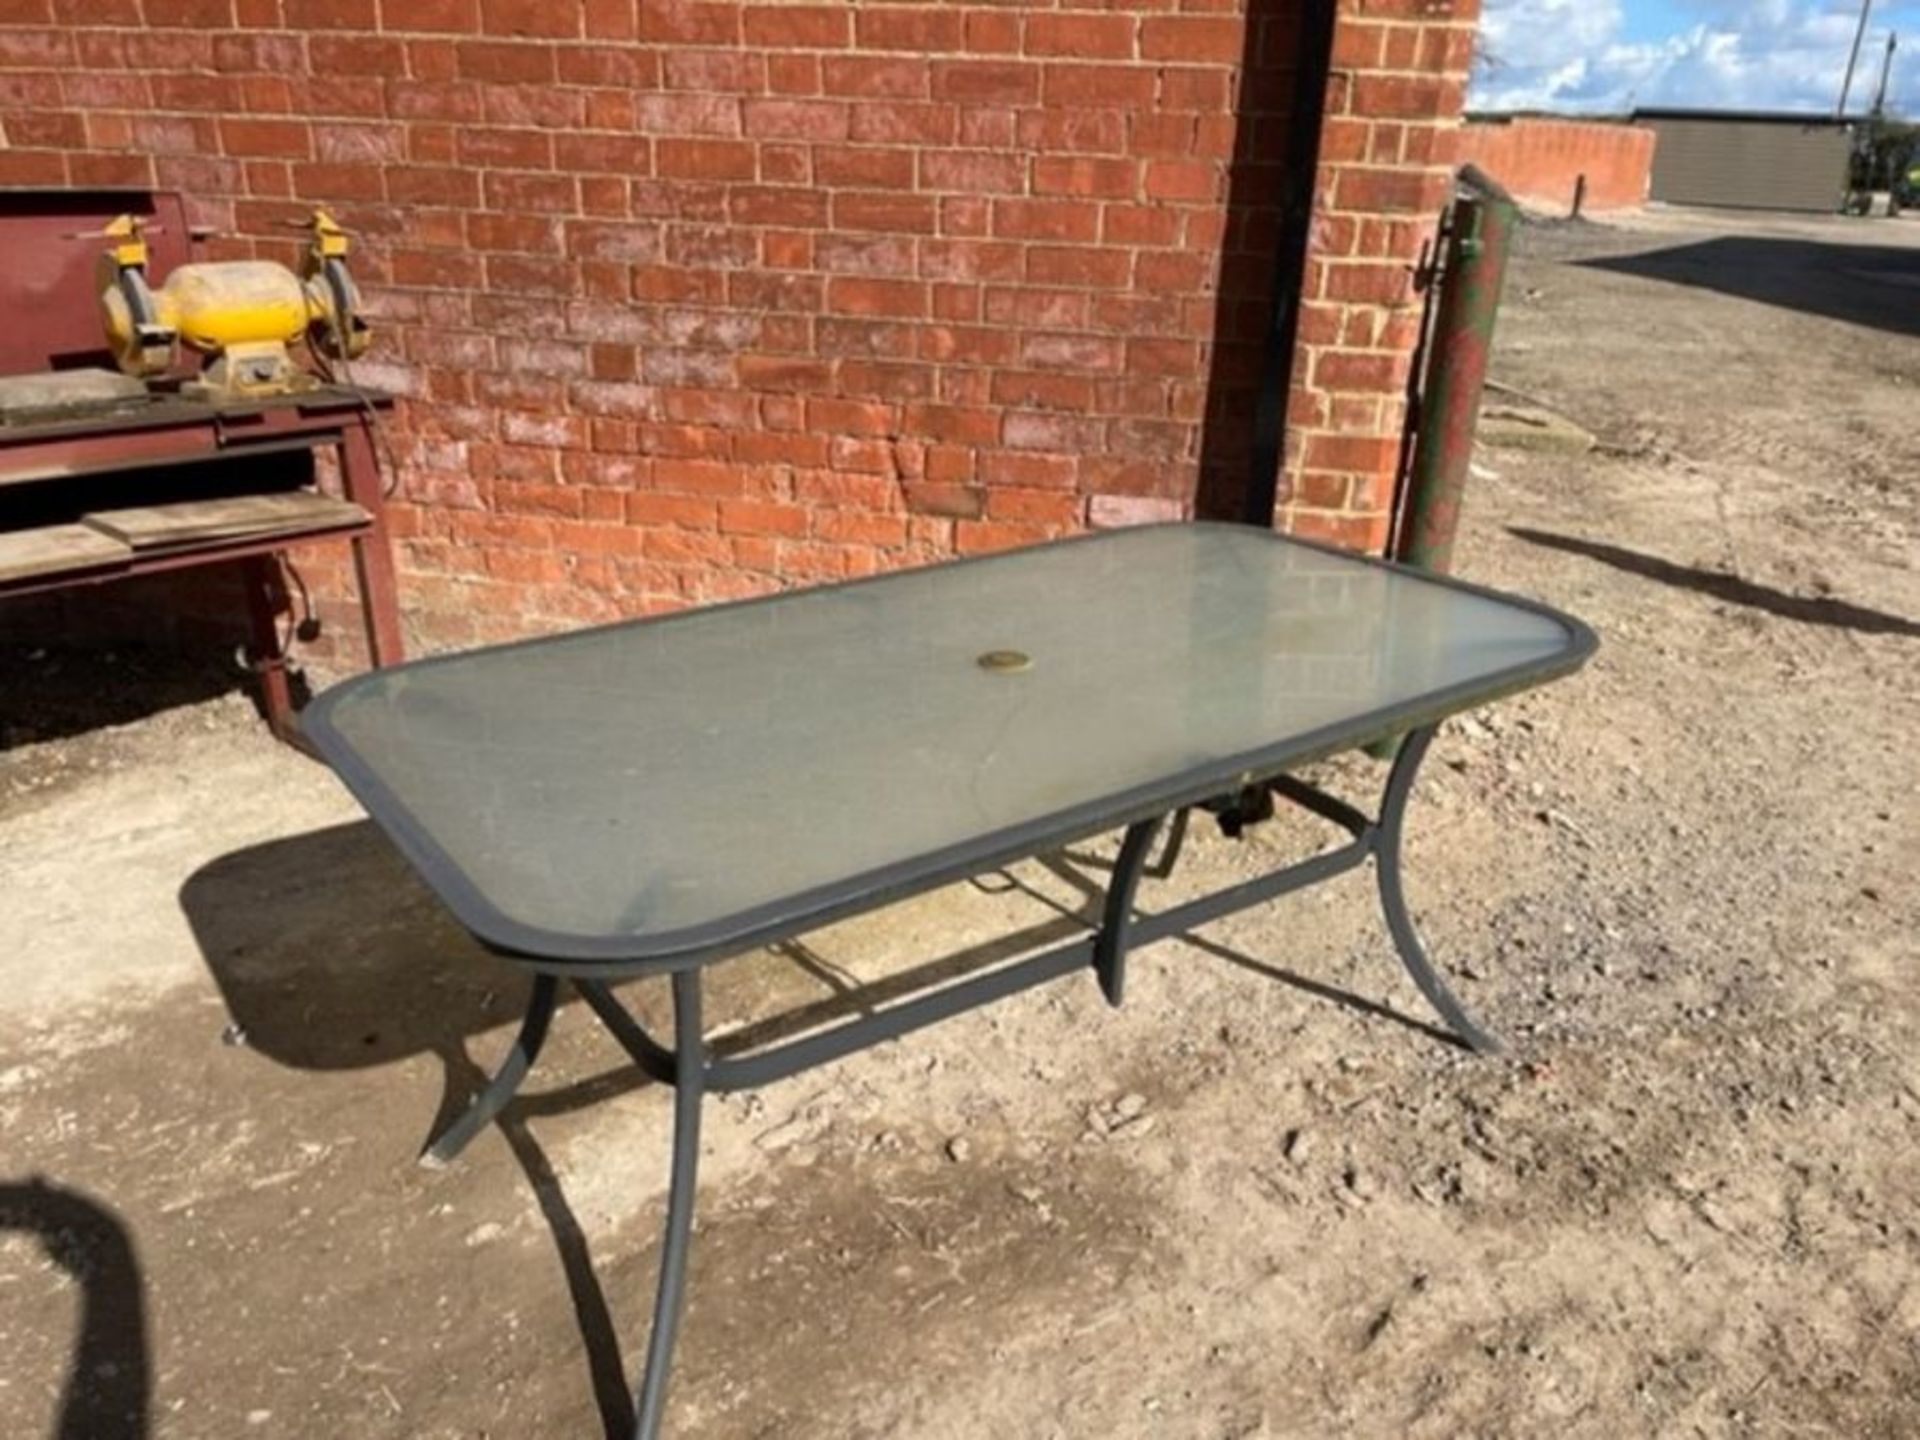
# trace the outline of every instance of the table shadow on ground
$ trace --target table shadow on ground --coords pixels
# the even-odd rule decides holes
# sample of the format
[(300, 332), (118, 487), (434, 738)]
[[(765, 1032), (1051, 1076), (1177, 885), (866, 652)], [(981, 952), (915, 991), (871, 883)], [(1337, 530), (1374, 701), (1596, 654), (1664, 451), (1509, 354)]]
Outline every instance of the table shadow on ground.
[[(195, 871), (182, 888), (180, 902), (234, 1026), (233, 1037), (282, 1065), (313, 1070), (360, 1069), (428, 1053), (452, 1058), (471, 1036), (511, 1023), (523, 1012), (529, 981), (525, 971), (480, 946), (448, 913), (370, 821), (358, 821), (234, 851)], [(1060, 916), (874, 980), (858, 980), (802, 940), (770, 947), (795, 967), (798, 990), (818, 995), (730, 1030), (714, 1047), (722, 1055), (760, 1047), (1051, 943), (1085, 933), (1084, 922)], [(728, 1007), (732, 965), (722, 964), (712, 972), (722, 1014)], [(530, 1114), (554, 1109), (536, 1097), (522, 1098)], [(637, 991), (664, 985), (646, 980), (625, 983)]]
[[(432, 1053), (449, 1065), (448, 1111), (465, 1103), (474, 1062), (465, 1053), (470, 1037), (513, 1023), (524, 1009), (529, 980), (524, 971), (486, 950), (455, 921), (370, 821), (356, 821), (234, 851), (195, 871), (182, 888), (180, 902), (235, 1028), (233, 1037), (280, 1064), (312, 1070), (360, 1069)], [(1005, 934), (870, 980), (852, 976), (805, 938), (773, 947), (797, 972), (786, 1007), (732, 1028), (714, 1046), (723, 1055), (761, 1048), (1050, 945), (1086, 937), (1099, 922), (1107, 861), (1083, 847), (1039, 860), (1075, 897), (1066, 903), (1000, 871), (974, 882), (984, 890), (1018, 889), (1036, 904), (1037, 919)], [(1378, 1002), (1210, 943), (1206, 951), (1323, 1000), (1431, 1034), (1433, 1028)], [(625, 1068), (620, 1073), (520, 1097), (524, 1115), (556, 1113), (647, 1082)], [(733, 964), (713, 971), (723, 1013)]]
[[(439, 1112), (422, 1139), (443, 1129), (485, 1084), (487, 1066), (468, 1052), (470, 1037), (511, 1023), (524, 1011), (530, 978), (477, 943), (453, 920), (371, 822), (359, 821), (249, 847), (218, 858), (188, 877), (179, 900), (231, 1018), (230, 1036), (282, 1066), (317, 1071), (352, 1070), (433, 1055), (446, 1072)], [(600, 1074), (569, 1079), (558, 1066), (536, 1071), (496, 1125), (543, 1211), (581, 1332), (591, 1386), (607, 1435), (626, 1437), (632, 1412), (620, 1342), (593, 1264), (589, 1241), (528, 1121), (578, 1109), (654, 1082), (628, 1064)], [(1056, 914), (1031, 927), (873, 982), (862, 982), (802, 940), (774, 948), (793, 968), (792, 993), (812, 997), (728, 1033), (715, 1047), (725, 1053), (768, 1045), (1042, 946), (1086, 934), (1082, 921)], [(716, 980), (745, 968), (721, 966)]]
[[(467, 1050), (470, 1037), (514, 1022), (524, 1010), (530, 978), (468, 937), (370, 821), (359, 821), (249, 847), (218, 858), (189, 877), (179, 900), (232, 1020), (232, 1037), (279, 1064), (318, 1071), (358, 1069), (430, 1054), (440, 1059), (446, 1078), (438, 1114), (427, 1134), (439, 1133), (485, 1083), (487, 1067)], [(974, 882), (989, 893), (1016, 890), (1038, 903), (1035, 920), (1006, 934), (871, 980), (853, 976), (804, 938), (771, 948), (794, 968), (784, 1007), (728, 1031), (713, 1047), (724, 1055), (766, 1047), (1049, 946), (1087, 939), (1099, 922), (1109, 861), (1083, 848), (1039, 860), (1072, 898), (1046, 893), (1010, 872), (995, 872)], [(576, 1079), (536, 1068), (526, 1089), (503, 1112), (497, 1125), (532, 1189), (551, 1233), (582, 1335), (592, 1387), (608, 1436), (625, 1436), (631, 1425), (631, 1398), (617, 1334), (594, 1268), (588, 1242), (528, 1121), (576, 1110), (653, 1083), (631, 1065)], [(1383, 1004), (1255, 959), (1216, 942), (1187, 938), (1202, 952), (1369, 1017), (1387, 1020), (1452, 1044), (1451, 1036)], [(719, 965), (712, 985), (727, 1010), (728, 976), (745, 975), (749, 967)]]

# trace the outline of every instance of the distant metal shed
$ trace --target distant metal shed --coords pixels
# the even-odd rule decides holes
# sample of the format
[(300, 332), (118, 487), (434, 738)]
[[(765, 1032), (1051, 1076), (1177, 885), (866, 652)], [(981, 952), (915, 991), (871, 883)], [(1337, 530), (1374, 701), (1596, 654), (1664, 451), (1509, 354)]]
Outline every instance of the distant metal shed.
[(1651, 199), (1685, 205), (1834, 213), (1843, 207), (1855, 122), (1834, 117), (1791, 113), (1681, 110), (1638, 110), (1631, 118), (1659, 134), (1652, 171)]

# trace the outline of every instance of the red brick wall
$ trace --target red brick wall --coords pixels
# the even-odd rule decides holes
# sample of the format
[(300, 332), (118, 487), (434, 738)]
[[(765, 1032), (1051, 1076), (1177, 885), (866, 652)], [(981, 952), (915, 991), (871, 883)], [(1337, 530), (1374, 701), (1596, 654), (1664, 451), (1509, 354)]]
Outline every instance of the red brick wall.
[[(0, 0), (0, 184), (154, 185), (186, 191), (221, 255), (294, 256), (285, 222), (324, 202), (362, 236), (355, 264), (375, 312), (376, 348), (358, 376), (409, 397), (391, 428), (402, 479), (396, 518), (407, 620), (421, 641), (447, 645), (850, 575), (1094, 527), (1233, 509), (1270, 293), (1279, 171), (1293, 99), (1301, 0), (1022, 0), (1004, 4), (751, 3), (699, 0)], [(1367, 547), (1381, 543), (1415, 313), (1408, 272), (1444, 196), (1478, 0), (1343, 0), (1278, 523)], [(302, 559), (331, 613), (341, 613), (348, 576), (320, 555)]]
[(1461, 134), (1462, 159), (1480, 167), (1520, 199), (1542, 208), (1560, 211), (1570, 210), (1580, 175), (1587, 176), (1586, 209), (1600, 211), (1637, 208), (1645, 204), (1650, 194), (1651, 169), (1657, 136), (1651, 129), (1620, 124), (1518, 118), (1507, 122), (1473, 122)]

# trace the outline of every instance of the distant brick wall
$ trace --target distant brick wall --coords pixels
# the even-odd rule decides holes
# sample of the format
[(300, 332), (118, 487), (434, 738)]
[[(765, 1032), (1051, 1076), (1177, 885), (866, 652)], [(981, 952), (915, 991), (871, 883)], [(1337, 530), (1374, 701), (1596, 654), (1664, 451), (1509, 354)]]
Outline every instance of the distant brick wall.
[(1472, 122), (1461, 131), (1462, 160), (1479, 166), (1521, 200), (1549, 210), (1570, 210), (1580, 176), (1587, 177), (1586, 208), (1597, 212), (1642, 207), (1649, 198), (1656, 134), (1650, 129), (1622, 124), (1519, 118), (1508, 121)]
[[(426, 644), (452, 644), (758, 592), (1109, 525), (1233, 509), (1271, 294), (1280, 164), (1294, 96), (1301, 0), (1113, 0), (1106, 4), (709, 3), (705, 0), (0, 0), (0, 184), (138, 185), (184, 190), (220, 255), (294, 257), (287, 221), (324, 202), (362, 236), (354, 264), (374, 308), (376, 344), (359, 377), (408, 397), (392, 428), (403, 475), (396, 519), (408, 625)], [(1381, 544), (1416, 314), (1408, 273), (1446, 192), (1478, 0), (1343, 0), (1278, 524), (1367, 548)], [(319, 553), (302, 561), (342, 634), (349, 575)]]

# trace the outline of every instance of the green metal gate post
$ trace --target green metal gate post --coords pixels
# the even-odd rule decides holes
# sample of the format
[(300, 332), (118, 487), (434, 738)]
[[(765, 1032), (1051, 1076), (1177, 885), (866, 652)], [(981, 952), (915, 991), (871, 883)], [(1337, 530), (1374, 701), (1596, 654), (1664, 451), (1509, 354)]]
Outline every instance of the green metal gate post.
[[(1501, 187), (1470, 166), (1461, 173), (1462, 192), (1452, 203), (1444, 224), (1446, 247), (1439, 270), (1438, 304), (1415, 413), (1418, 431), (1402, 494), (1398, 496), (1390, 549), (1391, 558), (1432, 572), (1448, 573), (1490, 364), (1495, 325), (1504, 290), (1508, 261), (1521, 216), (1517, 205)], [(1402, 739), (1397, 736), (1366, 747), (1374, 759), (1393, 759)]]
[(1463, 196), (1454, 201), (1429, 366), (1420, 411), (1420, 425), (1396, 537), (1395, 559), (1439, 573), (1448, 572), (1490, 362), (1496, 320), (1503, 293), (1508, 260), (1519, 219), (1518, 207), (1495, 185)]

